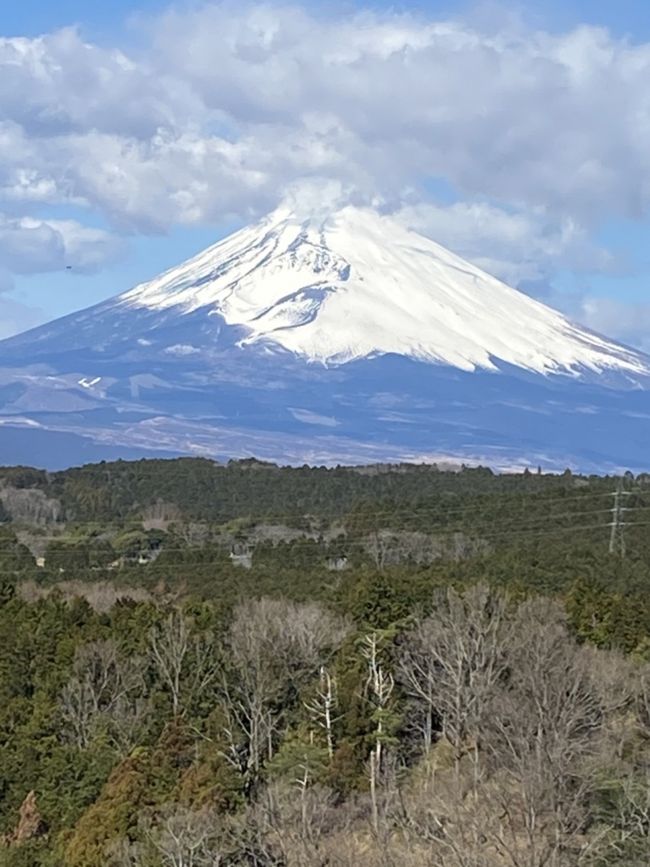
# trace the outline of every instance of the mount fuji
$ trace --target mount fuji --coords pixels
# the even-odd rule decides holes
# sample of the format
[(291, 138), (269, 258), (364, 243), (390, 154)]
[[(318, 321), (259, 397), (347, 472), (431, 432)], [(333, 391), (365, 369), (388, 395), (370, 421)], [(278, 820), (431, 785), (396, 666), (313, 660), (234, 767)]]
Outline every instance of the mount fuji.
[(430, 240), (369, 209), (347, 207), (325, 216), (302, 219), (284, 207), (155, 279), (103, 303), (0, 342), (0, 463), (27, 463), (53, 468), (104, 458), (192, 454), (224, 459), (249, 456), (295, 464), (320, 464), (419, 461), (486, 463), (499, 470), (527, 466), (588, 471), (645, 470), (650, 463), (650, 358), (578, 326), (554, 310), (509, 287)]

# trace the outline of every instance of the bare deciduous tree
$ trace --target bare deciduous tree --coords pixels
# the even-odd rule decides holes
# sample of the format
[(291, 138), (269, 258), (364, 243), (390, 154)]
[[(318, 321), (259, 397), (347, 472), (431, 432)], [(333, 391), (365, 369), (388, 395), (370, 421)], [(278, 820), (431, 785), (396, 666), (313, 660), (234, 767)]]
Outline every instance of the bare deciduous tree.
[(505, 597), (482, 585), (476, 585), (462, 595), (451, 587), (440, 597), (433, 613), (419, 623), (404, 641), (398, 667), (398, 677), (406, 692), (424, 708), (423, 744), (428, 750), (432, 742), (434, 718), (439, 717), (443, 734), (452, 745), (458, 762), (465, 750), (477, 744), (495, 690), (507, 667), (510, 626)]
[[(598, 771), (609, 758), (612, 741), (620, 742), (634, 694), (632, 670), (615, 654), (605, 654), (578, 646), (569, 633), (561, 607), (546, 598), (526, 601), (510, 617), (503, 599), (489, 597), (478, 587), (460, 605), (456, 593), (449, 594), (450, 603), (440, 608), (407, 638), (400, 662), (400, 680), (413, 697), (440, 715), (446, 737), (433, 748), (425, 765), (432, 768), (425, 790), (404, 791), (399, 822), (409, 835), (430, 841), (435, 863), (445, 867), (566, 867), (607, 862), (594, 860), (602, 842), (609, 845), (611, 826), (604, 821), (596, 828), (590, 812), (598, 783)], [(628, 817), (638, 817), (642, 827), (644, 811), (637, 784), (627, 802)], [(444, 749), (448, 741), (452, 754), (447, 763)], [(461, 749), (465, 743), (475, 743), (468, 752)]]
[(188, 704), (201, 694), (217, 677), (219, 669), (219, 660), (213, 637), (205, 634), (193, 634), (191, 621), (179, 609), (174, 609), (165, 620), (150, 631), (149, 642), (151, 659), (161, 681), (170, 694), (173, 714), (177, 716), (185, 711)]
[(111, 845), (106, 853), (107, 864), (111, 867), (183, 867), (217, 867), (225, 863), (223, 843), (223, 828), (218, 817), (208, 810), (193, 811), (179, 804), (168, 804), (154, 813), (141, 816), (139, 824), (139, 841), (122, 839)]
[(415, 780), (403, 787), (400, 793), (400, 808), (394, 818), (395, 825), (403, 834), (406, 848), (417, 854), (415, 863), (440, 867), (504, 867), (504, 862), (497, 850), (493, 838), (500, 828), (500, 807), (493, 797), (492, 786), (485, 774), (476, 785), (475, 764), (471, 756), (465, 755), (457, 762), (449, 743), (441, 740), (430, 752)]
[(373, 743), (369, 759), (369, 778), (372, 814), (372, 824), (375, 834), (379, 833), (378, 787), (383, 768), (382, 761), (385, 742), (390, 732), (390, 703), (394, 688), (394, 679), (392, 674), (387, 668), (382, 658), (382, 638), (379, 633), (373, 632), (363, 637), (361, 644), (361, 652), (367, 664), (368, 672), (365, 687), (365, 693), (373, 708), (372, 717), (374, 726)]
[(503, 811), (503, 829), (497, 837), (504, 856), (515, 867), (568, 867), (582, 863), (587, 854), (587, 845), (582, 836), (588, 810), (589, 796), (594, 789), (593, 759), (599, 749), (603, 711), (587, 654), (568, 636), (563, 610), (548, 599), (525, 602), (518, 611), (509, 682), (495, 699), (487, 737), (494, 766), (499, 771), (501, 783), (494, 793)]
[(120, 656), (114, 642), (106, 640), (89, 643), (79, 648), (75, 656), (72, 676), (62, 691), (59, 703), (65, 729), (69, 738), (81, 748), (88, 747), (100, 722), (106, 722), (118, 748), (126, 752), (132, 745), (133, 737), (143, 713), (145, 704), (144, 663), (140, 658)]
[(324, 732), (329, 760), (333, 758), (334, 751), (334, 725), (337, 720), (336, 714), (338, 707), (337, 688), (336, 681), (323, 664), (320, 668), (319, 688), (314, 699), (304, 704), (315, 724)]
[(306, 788), (303, 799), (296, 799), (292, 786), (284, 784), (275, 784), (265, 788), (243, 814), (230, 825), (229, 834), (231, 841), (231, 863), (245, 865), (276, 865), (284, 867), (326, 867), (340, 863), (331, 859), (326, 843), (326, 838), (345, 821), (344, 814), (335, 809), (335, 798), (329, 790), (318, 786)]
[(224, 861), (219, 840), (217, 818), (208, 811), (193, 811), (178, 805), (171, 805), (156, 816), (154, 821), (146, 825), (144, 833), (146, 840), (159, 856), (162, 867), (219, 867)]
[(343, 638), (348, 628), (344, 622), (320, 606), (312, 603), (301, 605), (283, 600), (264, 599), (244, 602), (237, 608), (226, 641), (222, 679), (224, 706), (229, 719), (227, 734), (230, 745), (228, 757), (250, 782), (257, 777), (264, 761), (270, 759), (274, 751), (278, 728), (284, 711), (292, 703), (304, 678), (316, 673)]

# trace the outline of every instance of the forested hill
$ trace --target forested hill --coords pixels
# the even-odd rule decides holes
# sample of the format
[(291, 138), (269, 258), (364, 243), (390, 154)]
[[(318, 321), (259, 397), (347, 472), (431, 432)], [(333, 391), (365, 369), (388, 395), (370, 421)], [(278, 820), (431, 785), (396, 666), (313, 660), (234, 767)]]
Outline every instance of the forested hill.
[[(22, 467), (0, 468), (0, 571), (6, 580), (31, 577), (42, 587), (66, 580), (101, 581), (231, 598), (256, 589), (289, 591), (296, 598), (315, 597), (341, 573), (338, 584), (353, 585), (357, 575), (370, 569), (404, 575), (412, 587), (450, 578), (522, 583), (541, 589), (560, 589), (584, 577), (605, 581), (607, 588), (642, 591), (650, 586), (650, 476), (606, 477), (532, 473), (498, 475), (483, 467), (443, 471), (431, 465), (411, 465), (322, 468), (289, 468), (248, 460), (221, 465), (201, 458), (104, 463), (53, 473)], [(618, 502), (617, 532), (611, 535)]]
[[(307, 517), (340, 522), (353, 513), (385, 517), (384, 526), (409, 516), (424, 526), (472, 522), (477, 517), (490, 522), (517, 512), (523, 520), (558, 504), (577, 502), (576, 513), (596, 506), (611, 507), (611, 495), (619, 484), (635, 495), (650, 494), (650, 475), (611, 477), (573, 475), (569, 470), (561, 474), (524, 473), (496, 474), (484, 467), (442, 470), (433, 465), (377, 465), (354, 467), (281, 467), (252, 459), (219, 464), (205, 459), (182, 458), (93, 464), (54, 473), (27, 467), (0, 467), (0, 495), (7, 519), (35, 524), (99, 522), (118, 523), (155, 517), (169, 521), (219, 523), (246, 516), (254, 520), (295, 521)], [(626, 505), (640, 505), (631, 500)]]
[[(281, 467), (252, 459), (219, 464), (206, 459), (180, 458), (169, 460), (148, 460), (93, 464), (54, 473), (23, 467), (0, 468), (0, 484), (4, 489), (39, 490), (48, 498), (56, 500), (61, 508), (56, 517), (68, 521), (110, 521), (144, 517), (156, 505), (169, 507), (171, 515), (187, 520), (225, 521), (246, 515), (264, 518), (310, 515), (338, 518), (368, 501), (412, 510), (425, 507), (439, 507), (441, 513), (455, 505), (470, 505), (494, 497), (564, 497), (570, 492), (602, 494), (612, 492), (612, 481), (607, 478), (574, 476), (568, 471), (561, 475), (543, 474), (496, 474), (486, 468), (465, 468), (443, 471), (432, 465), (380, 465), (357, 467)], [(635, 486), (650, 489), (650, 477), (640, 476)]]
[(650, 477), (603, 478), (529, 473), (498, 476), (486, 469), (442, 470), (429, 466), (288, 469), (247, 460), (222, 466), (200, 459), (101, 464), (50, 474), (23, 467), (0, 469), (0, 866), (5, 867), (422, 867), (645, 867), (650, 861), (650, 592)]

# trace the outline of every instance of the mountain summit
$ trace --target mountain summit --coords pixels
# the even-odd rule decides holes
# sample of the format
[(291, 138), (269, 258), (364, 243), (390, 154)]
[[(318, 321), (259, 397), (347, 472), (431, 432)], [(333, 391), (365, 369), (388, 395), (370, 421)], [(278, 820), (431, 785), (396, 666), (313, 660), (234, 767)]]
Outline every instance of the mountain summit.
[(19, 461), (54, 467), (100, 457), (193, 453), (221, 457), (257, 456), (281, 461), (318, 463), (453, 459), (503, 466), (537, 465), (601, 470), (646, 467), (645, 445), (650, 433), (650, 358), (576, 326), (558, 312), (509, 287), (430, 240), (371, 210), (347, 207), (325, 217), (302, 219), (283, 207), (155, 279), (96, 306), (0, 342), (0, 446), (5, 462)]
[(434, 242), (369, 209), (345, 208), (325, 218), (304, 220), (281, 208), (258, 224), (238, 232), (164, 275), (121, 296), (120, 303), (150, 310), (175, 310), (183, 314), (201, 309), (220, 316), (227, 325), (246, 329), (241, 345), (267, 342), (310, 360), (337, 364), (388, 353), (469, 370), (496, 369), (499, 361), (540, 373), (585, 369), (594, 370), (613, 369), (641, 375), (649, 373), (646, 359), (579, 328), (555, 311), (509, 287)]

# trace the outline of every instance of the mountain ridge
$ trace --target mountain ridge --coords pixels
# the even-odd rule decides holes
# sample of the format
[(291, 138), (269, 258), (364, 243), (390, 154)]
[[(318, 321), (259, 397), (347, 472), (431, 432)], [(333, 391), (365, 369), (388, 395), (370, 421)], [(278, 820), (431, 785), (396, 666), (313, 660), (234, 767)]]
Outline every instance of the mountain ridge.
[(556, 311), (497, 280), (424, 236), (403, 227), (398, 221), (371, 211), (347, 206), (325, 218), (304, 220), (282, 207), (254, 226), (241, 230), (180, 265), (118, 297), (118, 303), (157, 310), (179, 307), (185, 312), (210, 307), (229, 324), (251, 329), (243, 344), (268, 340), (309, 359), (336, 364), (376, 354), (393, 353), (470, 370), (477, 368), (497, 369), (491, 358), (539, 372), (567, 371), (577, 364), (596, 370), (611, 367), (648, 376), (650, 365), (638, 354), (575, 325)]

